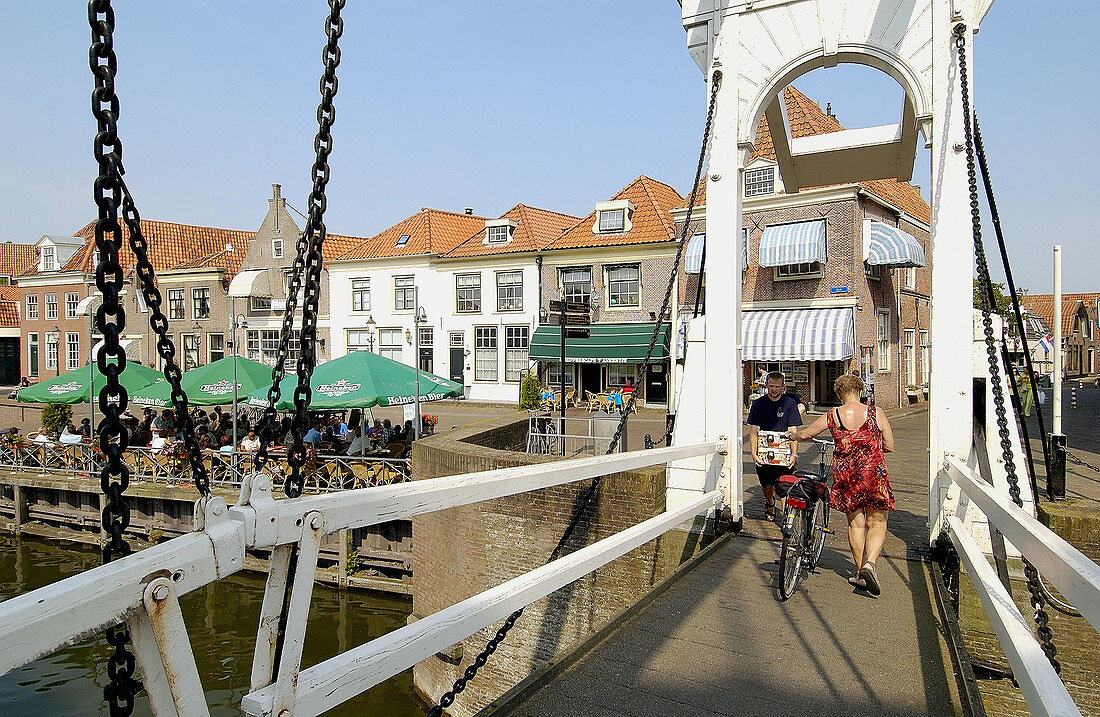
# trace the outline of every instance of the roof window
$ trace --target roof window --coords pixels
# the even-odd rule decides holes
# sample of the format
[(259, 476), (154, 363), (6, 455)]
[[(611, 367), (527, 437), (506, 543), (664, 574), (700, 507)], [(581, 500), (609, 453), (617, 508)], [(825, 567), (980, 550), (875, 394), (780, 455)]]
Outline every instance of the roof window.
[(395, 246), (402, 247), (406, 245), (409, 240), (410, 240), (411, 236), (407, 234), (403, 234), (398, 239)]
[(485, 225), (485, 236), (482, 244), (489, 246), (500, 246), (509, 244), (512, 240), (517, 223), (513, 220), (504, 218), (486, 220)]
[(775, 168), (770, 166), (745, 171), (744, 177), (744, 196), (749, 197), (775, 193)]
[(593, 226), (593, 232), (598, 235), (603, 234), (628, 233), (632, 228), (632, 216), (636, 206), (628, 200), (614, 200), (607, 202), (601, 202), (596, 204), (596, 220)]

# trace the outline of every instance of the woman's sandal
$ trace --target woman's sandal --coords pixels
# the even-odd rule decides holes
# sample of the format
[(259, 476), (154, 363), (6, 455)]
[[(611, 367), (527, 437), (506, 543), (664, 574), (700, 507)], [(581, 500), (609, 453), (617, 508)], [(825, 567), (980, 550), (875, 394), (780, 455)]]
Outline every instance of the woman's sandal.
[(866, 589), (871, 595), (878, 596), (882, 592), (878, 582), (874, 564), (867, 562), (861, 569), (859, 573), (859, 577), (866, 581)]
[(858, 576), (852, 576), (848, 578), (849, 584), (858, 589), (866, 589), (867, 585), (866, 581), (862, 577)]
[(774, 522), (776, 518), (776, 506), (775, 501), (771, 503), (766, 505), (765, 514), (765, 520), (769, 521)]

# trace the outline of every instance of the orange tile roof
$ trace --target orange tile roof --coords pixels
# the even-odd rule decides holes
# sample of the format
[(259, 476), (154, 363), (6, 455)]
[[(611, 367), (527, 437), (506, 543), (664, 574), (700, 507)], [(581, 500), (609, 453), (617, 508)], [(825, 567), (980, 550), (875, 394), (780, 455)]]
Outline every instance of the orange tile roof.
[(21, 293), (19, 287), (15, 285), (0, 285), (0, 300), (7, 300), (19, 302), (21, 301)]
[(5, 298), (0, 300), (0, 327), (11, 328), (15, 328), (20, 326), (20, 309), (21, 301), (17, 300), (10, 300)]
[[(1072, 331), (1074, 312), (1078, 302), (1082, 302), (1086, 308), (1092, 307), (1095, 312), (1096, 302), (1100, 297), (1100, 293), (1094, 292), (1090, 293), (1062, 293), (1062, 330), (1063, 336), (1068, 336)], [(1021, 307), (1034, 314), (1040, 315), (1053, 330), (1054, 324), (1054, 298), (1052, 294), (1030, 294), (1020, 296)]]
[(8, 275), (14, 277), (24, 274), (28, 270), (35, 266), (37, 260), (36, 247), (31, 244), (18, 244), (8, 241), (0, 244), (0, 275)]
[[(422, 207), (420, 211), (367, 239), (361, 240), (342, 254), (329, 256), (336, 259), (379, 258), (434, 254), (444, 254), (483, 228), (486, 217), (449, 212)], [(402, 247), (397, 246), (397, 240), (405, 234), (410, 237)]]
[(631, 231), (613, 234), (595, 234), (591, 229), (596, 220), (596, 211), (592, 212), (548, 245), (546, 249), (556, 249), (641, 244), (676, 240), (677, 238), (671, 215), (673, 209), (683, 204), (684, 198), (670, 186), (642, 174), (614, 196), (613, 200), (629, 199), (636, 207), (631, 219)]
[[(238, 269), (254, 232), (187, 225), (150, 220), (141, 220), (142, 233), (148, 244), (148, 255), (154, 270), (161, 271), (192, 263), (196, 257), (209, 257), (225, 252), (226, 243), (234, 245), (234, 254), (240, 254), (232, 259)], [(85, 239), (85, 243), (63, 267), (62, 271), (78, 271), (87, 273), (95, 270), (92, 265), (94, 250), (94, 221), (73, 235)], [(122, 229), (123, 246), (120, 252), (120, 262), (125, 269), (134, 266), (135, 259), (129, 245), (129, 233), (124, 223)], [(29, 274), (38, 273), (33, 266)]]
[(501, 218), (512, 219), (516, 224), (511, 241), (506, 244), (488, 245), (484, 244), (486, 229), (482, 229), (446, 254), (450, 258), (538, 251), (546, 247), (579, 221), (579, 217), (525, 205), (521, 203), (513, 207), (503, 214)]
[[(792, 86), (784, 89), (784, 99), (792, 138), (796, 138), (841, 131), (845, 129), (834, 117), (825, 114), (815, 102)], [(911, 184), (893, 179), (864, 180), (859, 183), (865, 190), (897, 207), (908, 214), (926, 223), (930, 223), (930, 207)], [(774, 148), (766, 117), (762, 117), (759, 124), (755, 144), (756, 148), (749, 161), (761, 158), (775, 161)], [(695, 206), (704, 205), (706, 200), (706, 180), (702, 179)]]

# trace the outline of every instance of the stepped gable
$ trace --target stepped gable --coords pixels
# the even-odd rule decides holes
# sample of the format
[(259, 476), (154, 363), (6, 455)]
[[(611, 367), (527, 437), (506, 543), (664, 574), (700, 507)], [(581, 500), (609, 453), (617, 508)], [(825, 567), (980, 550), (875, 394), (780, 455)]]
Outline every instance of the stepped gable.
[(0, 243), (0, 275), (7, 275), (13, 277), (17, 277), (26, 273), (35, 267), (37, 260), (36, 247), (32, 244), (17, 244), (10, 241)]
[(530, 206), (519, 203), (499, 217), (514, 220), (516, 224), (511, 241), (505, 244), (485, 245), (486, 230), (484, 226), (474, 235), (461, 243), (445, 255), (449, 258), (540, 251), (580, 221), (579, 217)]
[(636, 206), (631, 218), (632, 229), (628, 232), (609, 234), (595, 234), (592, 229), (596, 221), (596, 212), (593, 211), (548, 245), (546, 249), (560, 249), (641, 244), (674, 241), (677, 237), (670, 212), (683, 204), (684, 198), (670, 186), (642, 174), (615, 195), (612, 200), (628, 200)]
[[(835, 118), (825, 114), (815, 102), (792, 86), (784, 89), (784, 99), (792, 137), (797, 138), (841, 131), (845, 129)], [(930, 208), (916, 188), (907, 182), (900, 182), (894, 179), (879, 179), (859, 182), (865, 190), (925, 223), (930, 223)], [(749, 161), (761, 158), (775, 162), (774, 148), (766, 117), (762, 117), (759, 124), (755, 143), (756, 148)], [(706, 202), (706, 178), (701, 183), (695, 206), (703, 206)]]
[[(1068, 336), (1072, 332), (1074, 313), (1078, 302), (1082, 302), (1086, 308), (1091, 307), (1095, 310), (1097, 300), (1100, 299), (1100, 292), (1088, 292), (1084, 293), (1062, 293), (1062, 336)], [(1054, 324), (1054, 296), (1050, 294), (1030, 294), (1019, 296), (1021, 307), (1031, 313), (1042, 317), (1048, 326), (1053, 330)]]
[[(443, 255), (484, 227), (486, 217), (452, 212), (423, 207), (419, 211), (377, 234), (356, 244), (343, 253), (330, 255), (332, 259), (384, 258), (432, 254)], [(398, 246), (398, 241), (403, 234), (410, 237), (403, 245)]]
[[(142, 233), (148, 244), (149, 259), (155, 271), (163, 271), (196, 261), (195, 257), (208, 258), (224, 252), (226, 244), (233, 244), (235, 257), (227, 263), (237, 271), (255, 232), (188, 225), (150, 220), (141, 220)], [(95, 222), (91, 222), (73, 235), (85, 239), (85, 243), (62, 268), (62, 272), (80, 272), (89, 273), (94, 271), (93, 261), (95, 248), (94, 235)], [(125, 268), (133, 267), (136, 261), (129, 244), (129, 234), (126, 225), (122, 224), (123, 244), (120, 253), (120, 264)], [(29, 274), (37, 273), (33, 266)]]

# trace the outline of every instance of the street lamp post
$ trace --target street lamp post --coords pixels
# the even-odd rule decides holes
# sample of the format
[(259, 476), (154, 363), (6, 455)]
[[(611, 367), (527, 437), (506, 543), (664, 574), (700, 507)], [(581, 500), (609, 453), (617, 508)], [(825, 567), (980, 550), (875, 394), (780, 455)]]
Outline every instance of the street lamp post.
[(366, 323), (367, 328), (368, 348), (370, 352), (374, 352), (374, 332), (376, 323), (373, 319), (372, 315), (369, 314)]

